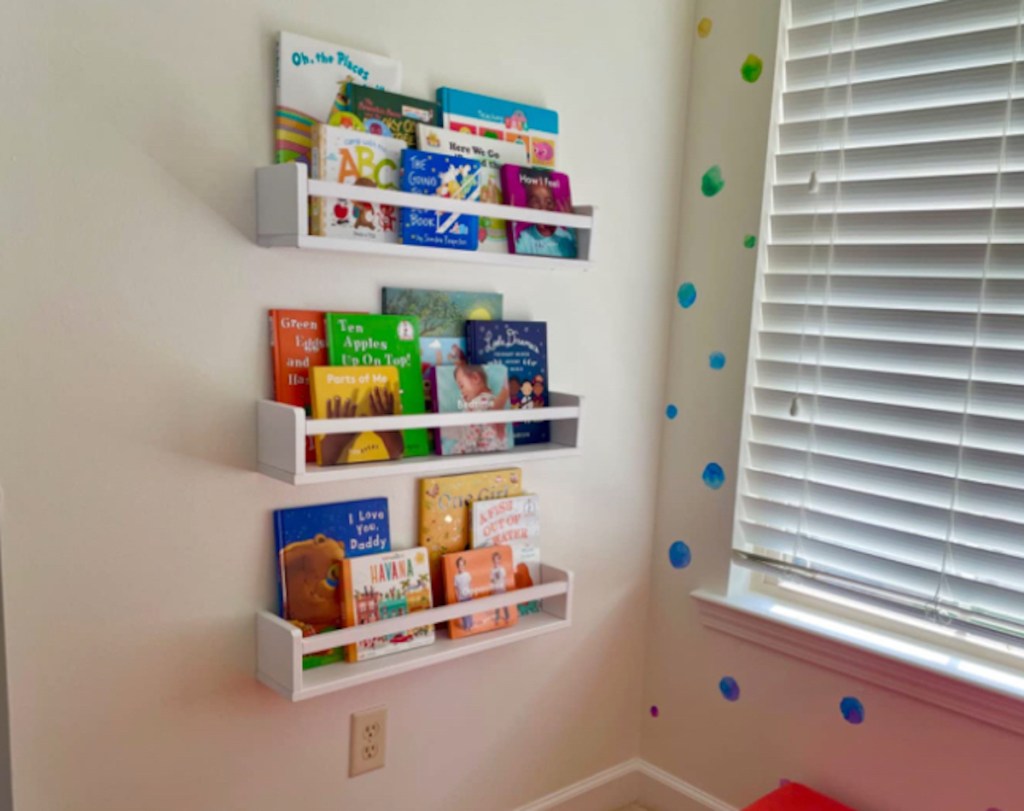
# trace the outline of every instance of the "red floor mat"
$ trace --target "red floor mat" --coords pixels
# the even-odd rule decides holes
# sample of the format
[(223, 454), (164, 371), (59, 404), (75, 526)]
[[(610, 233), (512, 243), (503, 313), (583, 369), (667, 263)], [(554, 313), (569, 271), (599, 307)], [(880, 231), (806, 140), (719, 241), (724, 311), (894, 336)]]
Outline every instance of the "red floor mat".
[(800, 784), (790, 783), (762, 798), (746, 808), (742, 811), (854, 811), (848, 807), (826, 797)]

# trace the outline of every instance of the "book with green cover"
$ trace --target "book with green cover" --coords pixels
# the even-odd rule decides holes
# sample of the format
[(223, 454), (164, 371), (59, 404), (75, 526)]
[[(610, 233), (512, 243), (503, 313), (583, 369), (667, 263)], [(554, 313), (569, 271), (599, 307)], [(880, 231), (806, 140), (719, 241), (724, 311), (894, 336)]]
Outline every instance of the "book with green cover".
[[(402, 415), (426, 413), (421, 369), (419, 330), (419, 319), (409, 315), (374, 315), (339, 313), (327, 313), (325, 317), (328, 358), (331, 366), (388, 366), (397, 368)], [(403, 430), (404, 455), (408, 457), (429, 455), (431, 451), (431, 443), (427, 429)]]
[[(411, 148), (416, 146), (416, 123), (439, 124), (439, 106), (434, 102), (353, 83), (344, 88), (346, 99), (346, 112), (349, 118), (348, 125), (359, 128), (368, 133), (396, 138), (405, 141)], [(329, 123), (347, 124), (339, 118), (341, 113), (332, 112)]]

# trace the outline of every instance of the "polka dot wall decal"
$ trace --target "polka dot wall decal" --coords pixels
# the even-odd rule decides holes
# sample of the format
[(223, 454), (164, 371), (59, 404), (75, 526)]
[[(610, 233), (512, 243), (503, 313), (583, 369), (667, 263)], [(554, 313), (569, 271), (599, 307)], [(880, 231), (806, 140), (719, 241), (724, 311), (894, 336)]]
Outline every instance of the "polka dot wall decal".
[(754, 234), (749, 234), (745, 236), (743, 241), (744, 247), (748, 249), (752, 249), (756, 247), (757, 242), (757, 238)]
[(677, 292), (677, 298), (679, 305), (685, 309), (689, 308), (695, 303), (697, 296), (697, 291), (695, 285), (689, 282), (682, 283)]
[(779, 781), (779, 788), (784, 787), (792, 782), (790, 779), (786, 778), (781, 778)]
[(709, 488), (717, 490), (725, 483), (725, 472), (718, 463), (712, 462), (707, 464), (702, 474), (702, 478), (704, 482)]
[(703, 175), (701, 185), (702, 193), (707, 197), (712, 197), (718, 194), (726, 184), (720, 166), (714, 165), (707, 170)]
[(666, 408), (665, 412), (666, 416), (669, 420), (674, 420), (678, 415), (678, 407), (673, 404), (669, 404)]
[(709, 354), (709, 365), (712, 370), (721, 370), (726, 365), (726, 358), (725, 354), (719, 351), (716, 351)]
[(652, 718), (658, 718), (660, 712), (657, 705), (652, 705), (650, 708), (650, 714)]
[(723, 697), (730, 702), (734, 702), (738, 700), (740, 696), (740, 689), (736, 680), (733, 677), (727, 676), (721, 679), (719, 683), (719, 689)]
[(855, 697), (847, 696), (842, 699), (840, 703), (840, 709), (844, 719), (849, 723), (854, 724), (861, 724), (865, 719), (865, 712), (864, 707), (861, 701)]
[(697, 23), (697, 33), (700, 38), (706, 38), (710, 35), (713, 26), (713, 22), (710, 18), (704, 17)]
[(685, 542), (681, 541), (674, 541), (669, 548), (669, 559), (672, 566), (677, 569), (684, 569), (690, 565), (692, 558), (691, 550)]
[(749, 54), (740, 69), (741, 74), (744, 80), (750, 83), (758, 82), (763, 70), (763, 62), (761, 58), (754, 54)]

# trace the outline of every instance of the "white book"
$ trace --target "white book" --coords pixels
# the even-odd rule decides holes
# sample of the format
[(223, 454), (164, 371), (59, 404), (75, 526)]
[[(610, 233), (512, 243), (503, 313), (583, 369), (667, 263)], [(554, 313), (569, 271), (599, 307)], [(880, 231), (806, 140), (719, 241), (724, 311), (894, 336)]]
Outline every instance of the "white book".
[(516, 589), (541, 584), (539, 543), (540, 537), (539, 496), (534, 494), (514, 497), (472, 502), (472, 548), (500, 545), (510, 546), (512, 552)]

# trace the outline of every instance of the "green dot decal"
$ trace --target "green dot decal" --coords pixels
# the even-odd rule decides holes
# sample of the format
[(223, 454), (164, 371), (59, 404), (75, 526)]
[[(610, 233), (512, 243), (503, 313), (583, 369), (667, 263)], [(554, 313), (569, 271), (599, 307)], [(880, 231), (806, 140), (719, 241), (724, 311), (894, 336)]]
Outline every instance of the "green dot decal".
[(752, 249), (756, 247), (757, 242), (757, 238), (754, 234), (749, 234), (745, 236), (743, 241), (744, 247), (748, 249)]
[(723, 188), (725, 183), (720, 166), (714, 165), (704, 173), (701, 184), (702, 192), (706, 197), (712, 197), (718, 194)]
[(763, 62), (761, 58), (754, 54), (749, 54), (740, 69), (741, 74), (744, 80), (750, 83), (758, 82), (763, 70)]

